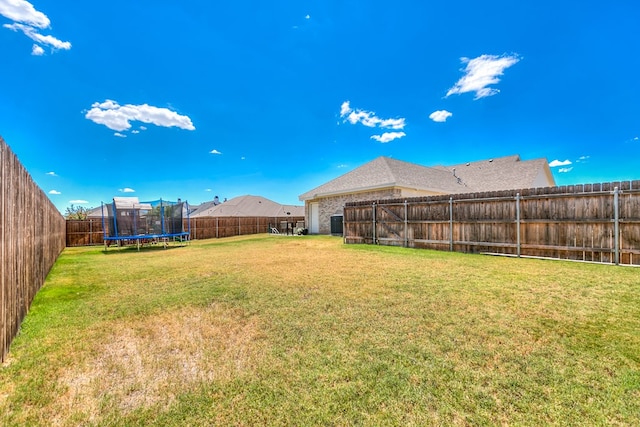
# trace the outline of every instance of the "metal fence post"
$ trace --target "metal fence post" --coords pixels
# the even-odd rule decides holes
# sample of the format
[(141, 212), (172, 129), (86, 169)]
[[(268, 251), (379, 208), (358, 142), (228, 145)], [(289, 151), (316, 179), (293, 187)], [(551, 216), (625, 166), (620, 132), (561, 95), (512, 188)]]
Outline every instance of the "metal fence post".
[(620, 257), (620, 247), (619, 224), (619, 188), (614, 186), (614, 248), (614, 259), (615, 265), (619, 265)]
[(516, 232), (517, 242), (517, 257), (521, 257), (521, 237), (520, 224), (521, 220), (520, 215), (521, 215), (520, 206), (520, 199), (521, 201), (520, 193), (516, 193), (516, 224), (517, 228)]

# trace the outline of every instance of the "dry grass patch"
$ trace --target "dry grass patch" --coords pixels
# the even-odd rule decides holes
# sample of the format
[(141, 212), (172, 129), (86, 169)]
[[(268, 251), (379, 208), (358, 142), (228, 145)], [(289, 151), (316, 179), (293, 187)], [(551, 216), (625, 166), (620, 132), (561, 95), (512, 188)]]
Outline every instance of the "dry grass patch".
[(240, 310), (226, 309), (217, 303), (207, 307), (185, 308), (141, 318), (110, 323), (111, 332), (103, 337), (103, 341), (82, 364), (68, 366), (61, 374), (59, 379), (60, 389), (65, 391), (55, 402), (53, 412), (62, 415), (54, 424), (64, 425), (70, 414), (90, 422), (99, 421), (103, 413), (116, 412), (125, 415), (133, 411), (153, 407), (160, 411), (165, 410), (175, 402), (176, 396), (195, 390), (204, 383), (223, 383), (252, 374), (263, 356), (264, 344), (256, 318), (246, 318)]

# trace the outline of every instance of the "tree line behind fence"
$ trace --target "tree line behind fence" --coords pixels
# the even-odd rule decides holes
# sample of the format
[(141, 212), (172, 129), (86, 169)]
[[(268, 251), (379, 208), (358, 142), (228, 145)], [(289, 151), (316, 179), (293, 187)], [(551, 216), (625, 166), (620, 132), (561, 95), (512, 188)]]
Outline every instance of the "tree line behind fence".
[[(289, 233), (295, 233), (297, 228), (304, 228), (304, 217), (199, 217), (184, 221), (184, 230), (190, 230), (190, 239), (197, 239), (220, 238), (242, 235), (255, 234), (271, 232), (272, 228), (283, 234), (287, 233), (287, 227)], [(90, 245), (103, 245), (103, 224), (101, 218), (92, 218), (85, 220), (67, 220), (66, 243), (68, 247)]]
[(26, 170), (0, 136), (0, 323), (0, 360), (5, 360), (11, 342), (18, 332), (20, 324), (27, 313), (33, 298), (43, 284), (48, 273), (65, 246), (65, 220), (43, 191), (34, 182)]
[(389, 245), (473, 253), (491, 253), (518, 256), (544, 257), (621, 264), (640, 265), (640, 180), (599, 184), (579, 185), (480, 193), (349, 203), (345, 205), (343, 223), (345, 243), (360, 243)]

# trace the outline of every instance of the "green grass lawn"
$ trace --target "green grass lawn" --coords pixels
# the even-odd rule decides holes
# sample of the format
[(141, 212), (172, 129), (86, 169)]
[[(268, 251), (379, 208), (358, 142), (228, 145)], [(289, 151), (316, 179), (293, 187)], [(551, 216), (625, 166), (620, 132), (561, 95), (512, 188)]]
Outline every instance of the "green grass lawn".
[(112, 426), (153, 425), (295, 425), (367, 426), (482, 425), (640, 425), (640, 269), (568, 262), (508, 258), (361, 245), (343, 245), (340, 238), (321, 236), (259, 236), (191, 242), (191, 246), (137, 251), (112, 249), (105, 254), (100, 247), (66, 249), (55, 265), (24, 322), (0, 375), (0, 425), (108, 425)]

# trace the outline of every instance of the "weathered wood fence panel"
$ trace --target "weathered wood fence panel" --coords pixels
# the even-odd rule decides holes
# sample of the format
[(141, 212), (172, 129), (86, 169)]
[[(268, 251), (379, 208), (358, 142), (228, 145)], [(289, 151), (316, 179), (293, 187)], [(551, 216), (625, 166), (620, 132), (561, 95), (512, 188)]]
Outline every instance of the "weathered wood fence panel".
[(640, 181), (579, 185), (480, 193), (349, 203), (344, 207), (344, 243), (358, 243), (392, 245), (474, 253), (493, 253), (520, 256), (546, 257), (608, 263), (640, 265)]
[(26, 170), (0, 136), (0, 323), (0, 359), (4, 361), (11, 342), (18, 332), (20, 324), (27, 313), (34, 296), (43, 284), (50, 269), (65, 246), (65, 220), (45, 194), (34, 182)]
[(283, 233), (287, 230), (282, 229), (282, 223), (292, 224), (301, 222), (304, 223), (304, 217), (200, 217), (191, 219), (191, 239), (221, 238), (241, 235), (265, 233), (269, 232), (271, 226), (276, 228)]
[(90, 218), (86, 220), (66, 220), (66, 247), (94, 245), (101, 245), (104, 243), (103, 236), (103, 225), (101, 219)]
[[(284, 224), (298, 224), (304, 227), (304, 217), (199, 217), (190, 219), (190, 226), (188, 221), (184, 219), (184, 229), (191, 232), (190, 239), (197, 239), (220, 238), (242, 235), (265, 233), (269, 232), (271, 227), (275, 227), (283, 233), (287, 231), (281, 226)], [(101, 219), (92, 218), (85, 220), (67, 220), (66, 235), (66, 243), (67, 247), (104, 244), (103, 235), (103, 225)]]

